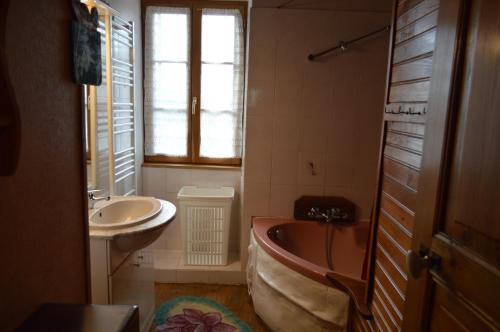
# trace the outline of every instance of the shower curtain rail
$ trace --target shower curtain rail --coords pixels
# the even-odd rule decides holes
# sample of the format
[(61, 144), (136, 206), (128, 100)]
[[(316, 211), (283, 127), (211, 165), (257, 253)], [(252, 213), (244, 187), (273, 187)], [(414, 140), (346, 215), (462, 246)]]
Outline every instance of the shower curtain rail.
[(390, 31), (390, 25), (388, 25), (381, 28), (379, 29), (354, 39), (347, 41), (341, 41), (335, 46), (316, 53), (310, 54), (308, 56), (308, 60), (312, 61), (331, 52), (335, 51), (340, 49), (342, 52), (347, 50), (347, 47), (352, 44), (380, 33), (382, 32), (386, 32)]

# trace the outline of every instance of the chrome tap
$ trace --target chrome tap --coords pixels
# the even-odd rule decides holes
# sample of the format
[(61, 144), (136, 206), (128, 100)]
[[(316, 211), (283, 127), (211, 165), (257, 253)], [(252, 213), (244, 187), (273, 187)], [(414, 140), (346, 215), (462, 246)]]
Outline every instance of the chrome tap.
[(92, 190), (88, 191), (88, 207), (89, 209), (93, 209), (95, 208), (95, 204), (96, 202), (105, 200), (108, 201), (110, 200), (110, 196), (108, 195), (109, 196), (96, 197), (95, 194), (101, 192), (101, 190)]
[(334, 221), (335, 220), (343, 220), (347, 218), (347, 213), (339, 208), (333, 208), (322, 211), (321, 210), (321, 209), (317, 207), (313, 207), (307, 213), (308, 217), (314, 218), (315, 219), (319, 219), (325, 222), (326, 223), (330, 223)]
[(343, 220), (347, 219), (348, 218), (348, 214), (344, 211), (339, 208), (332, 208), (330, 211), (329, 215), (330, 215), (332, 219)]
[(327, 209), (326, 213), (321, 211), (320, 208), (316, 207), (312, 207), (308, 213), (307, 214), (308, 216), (313, 218), (316, 219), (323, 219), (324, 222), (328, 223), (332, 221), (332, 219), (330, 215), (330, 213)]

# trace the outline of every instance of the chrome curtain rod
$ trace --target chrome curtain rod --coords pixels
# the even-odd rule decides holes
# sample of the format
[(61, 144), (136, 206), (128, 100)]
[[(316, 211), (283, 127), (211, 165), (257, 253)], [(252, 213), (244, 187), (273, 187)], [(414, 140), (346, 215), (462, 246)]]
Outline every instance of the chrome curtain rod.
[(348, 41), (341, 41), (335, 46), (319, 52), (313, 54), (309, 54), (308, 56), (308, 60), (312, 61), (319, 57), (339, 49), (342, 51), (346, 51), (349, 45), (357, 42), (382, 32), (386, 32), (390, 31), (390, 25), (388, 25), (381, 28), (379, 29), (362, 36), (359, 37)]

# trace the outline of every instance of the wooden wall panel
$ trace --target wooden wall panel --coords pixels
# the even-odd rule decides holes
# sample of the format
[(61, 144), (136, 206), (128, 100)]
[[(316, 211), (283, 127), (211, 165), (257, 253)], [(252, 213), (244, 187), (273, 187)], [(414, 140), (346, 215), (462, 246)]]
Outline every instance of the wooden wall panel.
[(389, 102), (422, 102), (427, 101), (429, 96), (429, 92), (430, 82), (426, 80), (421, 82), (415, 82), (397, 85), (393, 85), (391, 89), (390, 88)]
[[(375, 269), (376, 274), (375, 279), (379, 287), (386, 295), (390, 300), (395, 307), (399, 312), (404, 312), (404, 304), (405, 302), (404, 295), (396, 286), (391, 277), (383, 267), (377, 262)], [(374, 288), (377, 289), (377, 287)]]
[(380, 214), (379, 223), (379, 227), (386, 231), (392, 238), (396, 240), (399, 245), (406, 251), (411, 248), (411, 241), (412, 239), (411, 234), (404, 230), (404, 228), (394, 219), (388, 214), (382, 210)]
[(373, 301), (375, 306), (376, 305), (379, 309), (379, 313), (376, 313), (383, 316), (385, 321), (388, 323), (390, 332), (391, 331), (397, 331), (399, 328), (400, 324), (400, 320), (397, 320), (399, 319), (395, 317), (395, 312), (394, 312), (392, 307), (388, 307), (383, 297), (378, 292), (374, 292)]
[(431, 74), (432, 66), (432, 57), (426, 57), (410, 62), (403, 63), (399, 65), (393, 66), (392, 70), (391, 81), (392, 83), (396, 83), (406, 81), (418, 80), (423, 79), (430, 78)]
[(401, 183), (415, 190), (416, 192), (419, 178), (419, 173), (417, 169), (406, 166), (401, 163), (391, 159), (388, 157), (383, 158), (383, 167), (387, 175)]
[(398, 202), (413, 212), (415, 210), (417, 194), (417, 192), (406, 186), (405, 186), (391, 178), (389, 175), (385, 175), (382, 182), (382, 192), (387, 194), (394, 198)]
[(489, 332), (498, 331), (498, 328), (488, 321), (480, 314), (476, 310), (466, 299), (458, 297), (456, 292), (443, 287), (436, 287), (436, 291), (434, 295), (433, 304), (433, 309), (431, 327), (431, 331), (439, 332), (443, 331), (447, 332), (448, 331), (458, 332), (463, 331), (474, 331)]
[(386, 143), (394, 146), (398, 146), (405, 149), (421, 154), (423, 146), (423, 138), (414, 137), (402, 134), (392, 133), (388, 132), (386, 138)]
[(407, 280), (407, 276), (398, 266), (392, 259), (387, 251), (385, 251), (382, 246), (377, 246), (377, 255), (379, 264), (384, 267), (384, 268), (388, 273), (391, 277), (393, 281), (402, 294), (406, 293)]
[(396, 23), (396, 30), (400, 30), (402, 28), (423, 17), (429, 13), (437, 9), (439, 5), (439, 0), (425, 0), (423, 1), (398, 1), (402, 3), (399, 5), (397, 10), (398, 12)]
[(421, 154), (416, 154), (404, 149), (390, 145), (390, 143), (386, 141), (386, 145), (384, 149), (384, 156), (385, 156), (411, 168), (419, 168), (421, 163)]
[(381, 197), (381, 203), (380, 205), (381, 209), (394, 218), (404, 227), (410, 232), (413, 228), (414, 224), (414, 212), (410, 210), (394, 198), (387, 194), (383, 193)]
[(435, 28), (423, 34), (417, 36), (398, 45), (394, 48), (393, 55), (393, 63), (395, 64), (425, 55), (433, 51), (435, 42)]
[(387, 125), (387, 130), (390, 131), (405, 133), (407, 134), (421, 136), (423, 137), (425, 133), (425, 126), (418, 123), (404, 122), (388, 122)]
[[(385, 113), (385, 138), (383, 142), (376, 215), (377, 221), (375, 252), (375, 262), (373, 266), (373, 291), (371, 295), (373, 319), (373, 328), (378, 331), (400, 331), (404, 318), (408, 273), (406, 263), (406, 255), (412, 244), (420, 168), (425, 137), (425, 116), (432, 78), (433, 54), (435, 46), (436, 28), (439, 11), (439, 0), (400, 0), (395, 3), (395, 12), (392, 32), (391, 57), (387, 86)], [(358, 327), (363, 325), (359, 322)]]
[(431, 29), (436, 26), (437, 22), (438, 15), (438, 11), (434, 11), (421, 18), (397, 32), (394, 39), (396, 44), (400, 43), (415, 36), (427, 31)]
[(379, 232), (378, 237), (377, 246), (383, 247), (389, 254), (391, 258), (398, 266), (401, 270), (407, 274), (406, 257), (406, 251), (397, 240), (392, 237), (385, 229), (381, 228)]

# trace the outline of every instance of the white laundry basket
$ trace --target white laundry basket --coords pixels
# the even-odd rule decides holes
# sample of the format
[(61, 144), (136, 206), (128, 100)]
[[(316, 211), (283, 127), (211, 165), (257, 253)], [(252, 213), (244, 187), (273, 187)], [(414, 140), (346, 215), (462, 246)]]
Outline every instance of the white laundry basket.
[(233, 187), (207, 188), (201, 188), (193, 186), (183, 186), (177, 196), (179, 201), (182, 232), (183, 252), (184, 265), (227, 265), (230, 218), (231, 218), (231, 207), (235, 192)]

